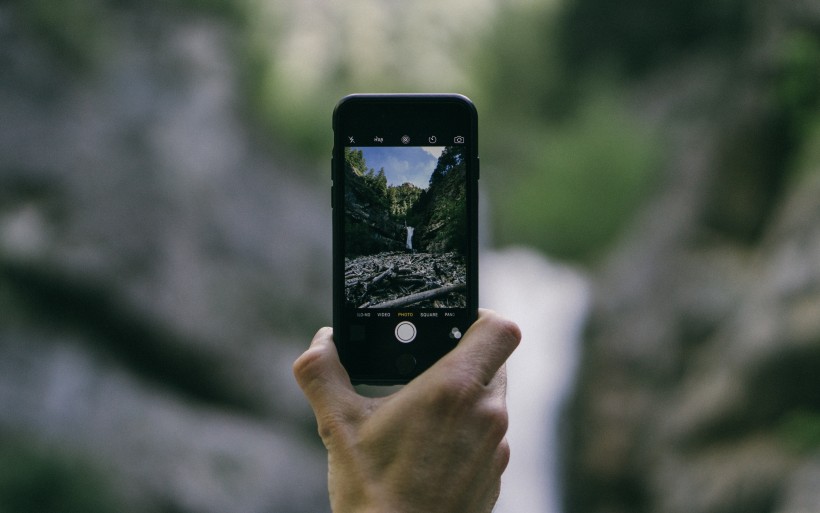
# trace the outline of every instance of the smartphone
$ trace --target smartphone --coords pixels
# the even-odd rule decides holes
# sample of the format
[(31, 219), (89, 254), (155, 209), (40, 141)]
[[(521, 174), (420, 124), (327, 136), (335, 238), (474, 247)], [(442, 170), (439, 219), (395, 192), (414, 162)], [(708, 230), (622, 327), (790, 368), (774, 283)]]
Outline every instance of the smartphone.
[(333, 114), (334, 140), (332, 166), (333, 254), (333, 316), (334, 338), (340, 358), (354, 384), (386, 385), (407, 383), (452, 349), (477, 317), (478, 279), (478, 186), (479, 170), (477, 112), (472, 102), (464, 96), (453, 94), (391, 94), (387, 95), (349, 95), (338, 102)]

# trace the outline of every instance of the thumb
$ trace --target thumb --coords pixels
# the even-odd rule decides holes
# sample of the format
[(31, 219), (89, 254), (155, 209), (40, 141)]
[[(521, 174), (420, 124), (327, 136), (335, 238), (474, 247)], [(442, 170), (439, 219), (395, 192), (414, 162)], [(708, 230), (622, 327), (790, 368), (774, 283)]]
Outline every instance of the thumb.
[(352, 385), (348, 375), (341, 363), (333, 339), (333, 332), (331, 328), (327, 327), (320, 329), (314, 336), (310, 346), (293, 364), (293, 371), (297, 382), (318, 418), (331, 414), (335, 410), (348, 408), (354, 399), (359, 397)]

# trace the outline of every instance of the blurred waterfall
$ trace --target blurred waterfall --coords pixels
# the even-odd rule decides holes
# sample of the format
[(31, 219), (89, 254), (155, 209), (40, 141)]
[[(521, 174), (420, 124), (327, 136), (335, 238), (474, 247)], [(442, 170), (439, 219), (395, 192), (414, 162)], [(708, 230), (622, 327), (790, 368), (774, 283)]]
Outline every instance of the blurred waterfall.
[(507, 436), (511, 447), (511, 460), (502, 480), (501, 496), (494, 512), (499, 513), (558, 513), (560, 509), (558, 461), (562, 451), (559, 446), (558, 431), (561, 409), (570, 390), (577, 364), (580, 348), (579, 339), (589, 300), (587, 279), (574, 269), (551, 262), (533, 250), (518, 248), (495, 252), (486, 251), (480, 256), (481, 306), (495, 310), (518, 323), (523, 335), (521, 344), (508, 362), (508, 405), (510, 422)]

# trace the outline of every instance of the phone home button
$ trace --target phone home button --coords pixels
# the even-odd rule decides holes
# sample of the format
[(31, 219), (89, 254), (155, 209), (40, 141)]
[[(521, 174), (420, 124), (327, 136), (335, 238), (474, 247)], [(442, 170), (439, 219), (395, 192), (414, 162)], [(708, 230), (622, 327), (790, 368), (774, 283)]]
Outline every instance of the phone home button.
[(416, 358), (409, 354), (403, 354), (398, 356), (396, 360), (396, 368), (399, 374), (405, 376), (411, 374), (414, 370), (416, 366)]
[(408, 343), (413, 341), (416, 337), (417, 332), (416, 328), (414, 324), (408, 321), (403, 321), (398, 324), (395, 329), (395, 335), (398, 341), (404, 343)]

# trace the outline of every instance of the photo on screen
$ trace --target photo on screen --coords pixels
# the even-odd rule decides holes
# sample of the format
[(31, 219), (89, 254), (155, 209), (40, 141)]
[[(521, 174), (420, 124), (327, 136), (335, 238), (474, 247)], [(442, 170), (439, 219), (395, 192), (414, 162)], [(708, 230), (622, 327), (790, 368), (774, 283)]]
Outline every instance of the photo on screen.
[(344, 151), (345, 192), (344, 202), (345, 293), (347, 306), (355, 308), (466, 308), (466, 259), (468, 237), (466, 179), (466, 149), (462, 146), (404, 147), (347, 147)]

